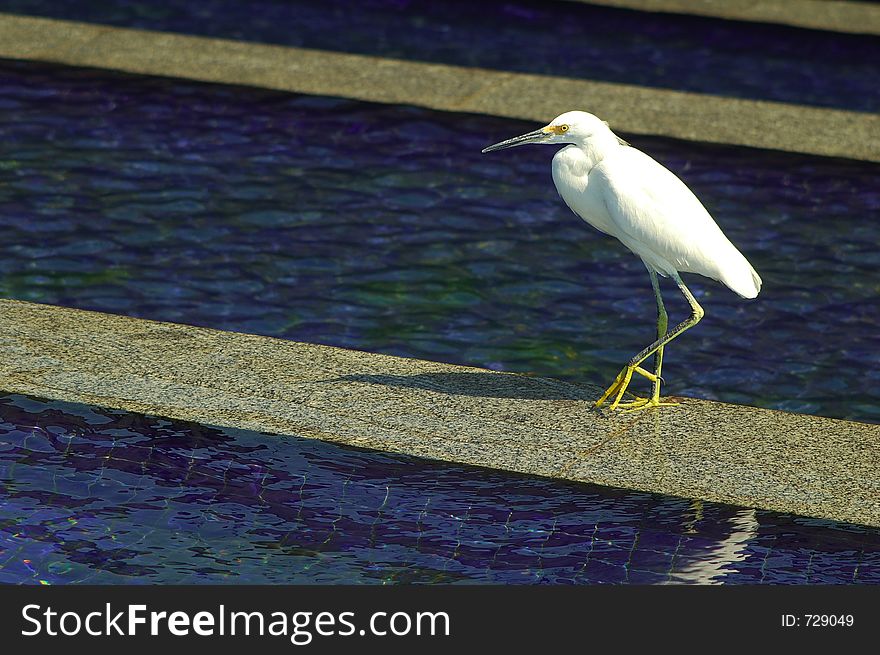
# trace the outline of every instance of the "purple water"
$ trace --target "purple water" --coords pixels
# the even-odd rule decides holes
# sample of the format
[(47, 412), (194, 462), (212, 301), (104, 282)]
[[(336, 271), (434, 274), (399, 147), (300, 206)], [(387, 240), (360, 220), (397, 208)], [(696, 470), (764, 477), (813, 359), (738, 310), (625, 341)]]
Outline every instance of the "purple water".
[[(646, 274), (634, 256), (577, 220), (556, 197), (549, 179), (549, 147), (480, 155), (481, 146), (534, 127), (518, 121), (9, 62), (0, 66), (0, 222), (0, 292), (3, 296), (406, 355), (603, 382), (652, 335), (653, 302)], [(49, 583), (249, 582), (760, 583), (880, 583), (880, 541), (877, 530), (732, 507), (548, 481), (348, 449), (306, 440), (232, 431), (7, 394), (0, 403), (0, 582)], [(878, 364), (878, 166), (854, 162), (633, 137), (633, 141), (684, 176), (764, 276), (761, 299), (747, 304), (713, 282), (691, 279), (708, 317), (667, 354), (668, 391), (871, 421), (880, 419)], [(667, 285), (673, 317), (686, 312)]]
[[(574, 216), (559, 200), (549, 178), (550, 146), (482, 155), (481, 147), (535, 127), (527, 122), (38, 65), (8, 64), (0, 68), (0, 136), (7, 148), (0, 162), (0, 214), (5, 234), (0, 246), (0, 292), (3, 296), (450, 362), (607, 384), (629, 357), (653, 339), (655, 304), (647, 275), (639, 259)], [(669, 348), (664, 368), (667, 392), (872, 422), (880, 422), (880, 165), (644, 137), (629, 138), (684, 178), (760, 272), (765, 286), (757, 302), (746, 302), (716, 283), (695, 276), (687, 279), (706, 311), (706, 319)], [(673, 322), (689, 311), (673, 284), (663, 286)]]
[(707, 503), (558, 482), (334, 446), (313, 440), (231, 431), (115, 411), (9, 395), (0, 397), (0, 583), (56, 584), (245, 583), (505, 583), (509, 584), (810, 583), (880, 584), (880, 532), (861, 527)]
[(4, 0), (3, 11), (208, 36), (488, 68), (582, 78), (723, 95), (826, 106), (863, 111), (880, 111), (880, 38), (683, 15), (643, 12), (587, 5), (579, 2), (431, 0), (257, 0), (245, 3), (229, 0), (203, 0), (197, 3), (172, 0), (160, 3), (123, 0), (84, 3), (76, 0)]

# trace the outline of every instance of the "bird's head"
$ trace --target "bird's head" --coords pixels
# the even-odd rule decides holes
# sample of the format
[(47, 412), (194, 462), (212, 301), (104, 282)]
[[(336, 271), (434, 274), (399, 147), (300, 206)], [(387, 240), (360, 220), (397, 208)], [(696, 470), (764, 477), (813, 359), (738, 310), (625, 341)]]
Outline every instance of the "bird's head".
[(537, 130), (492, 145), (482, 150), (483, 153), (489, 152), (526, 144), (567, 144), (584, 145), (596, 136), (607, 136), (612, 134), (607, 124), (592, 114), (581, 111), (571, 111), (559, 115), (547, 125)]

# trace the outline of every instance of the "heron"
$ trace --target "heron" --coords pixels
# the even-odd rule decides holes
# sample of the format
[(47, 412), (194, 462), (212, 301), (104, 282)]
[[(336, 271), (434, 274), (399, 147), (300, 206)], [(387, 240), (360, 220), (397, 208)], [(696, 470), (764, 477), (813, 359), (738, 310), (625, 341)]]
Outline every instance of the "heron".
[[(698, 323), (705, 313), (680, 276), (681, 272), (694, 273), (719, 281), (743, 298), (755, 299), (761, 288), (761, 278), (745, 257), (724, 234), (707, 210), (682, 180), (661, 164), (614, 134), (607, 122), (585, 111), (571, 111), (559, 115), (544, 127), (484, 148), (483, 153), (529, 144), (565, 145), (552, 158), (552, 177), (558, 193), (569, 208), (588, 224), (619, 241), (642, 260), (649, 273), (657, 307), (657, 338), (629, 360), (611, 384), (597, 400), (594, 406), (631, 411), (675, 403), (661, 400), (660, 393), (664, 348), (671, 341)], [(691, 315), (668, 331), (668, 317), (660, 290), (658, 276), (672, 278), (690, 306)], [(623, 402), (624, 396), (635, 373), (651, 381), (651, 396)], [(642, 365), (653, 354), (653, 371)]]

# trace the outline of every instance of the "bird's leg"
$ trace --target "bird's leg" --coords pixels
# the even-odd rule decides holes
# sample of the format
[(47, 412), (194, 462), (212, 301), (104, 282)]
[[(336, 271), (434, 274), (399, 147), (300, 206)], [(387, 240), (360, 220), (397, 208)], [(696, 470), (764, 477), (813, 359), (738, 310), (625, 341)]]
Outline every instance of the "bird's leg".
[[(652, 276), (652, 281), (658, 301), (658, 339), (633, 357), (612, 384), (596, 402), (596, 407), (601, 407), (613, 394), (614, 398), (608, 409), (614, 410), (620, 406), (624, 409), (637, 409), (664, 404), (659, 401), (660, 373), (662, 362), (662, 349), (673, 339), (700, 321), (705, 312), (685, 285), (678, 274), (673, 274), (674, 279), (690, 305), (692, 313), (690, 317), (676, 326), (667, 333), (664, 324), (668, 322), (655, 276)], [(652, 396), (649, 400), (638, 398), (631, 402), (621, 404), (621, 400), (628, 387), (634, 372), (639, 373), (653, 382)], [(655, 353), (655, 372), (651, 373), (642, 368), (639, 364)], [(662, 325), (664, 334), (660, 334)]]
[[(650, 405), (658, 405), (661, 377), (663, 346), (659, 346), (655, 354), (655, 363), (653, 375), (640, 367), (634, 367), (628, 366), (622, 370), (614, 382), (596, 404), (597, 408), (610, 396), (615, 393), (615, 400), (613, 407), (621, 407), (627, 409), (635, 409)], [(628, 386), (633, 372), (637, 372), (651, 380), (652, 384), (652, 393), (651, 398), (644, 398), (636, 397), (633, 401), (621, 403), (622, 394), (621, 389), (625, 390)], [(657, 324), (657, 340), (661, 339), (666, 335), (668, 324), (668, 318), (659, 288), (659, 283), (657, 274), (653, 268), (646, 265), (651, 279), (652, 286), (657, 304), (658, 315)]]
[[(661, 295), (657, 273), (653, 269), (649, 269), (652, 285), (654, 291), (657, 304), (658, 315), (657, 324), (657, 341), (661, 340), (667, 334), (668, 322), (668, 316)], [(660, 388), (662, 380), (661, 374), (664, 345), (659, 346), (654, 355), (655, 359), (654, 374), (656, 378), (652, 384), (652, 389), (651, 404), (659, 404)]]
[[(664, 346), (660, 345), (654, 353), (654, 377), (650, 378), (652, 383), (652, 392), (650, 398), (635, 397), (633, 401), (619, 402), (617, 407), (627, 411), (632, 411), (648, 407), (664, 405), (673, 405), (673, 402), (660, 402), (660, 389), (662, 381), (661, 375)], [(657, 321), (657, 339), (658, 343), (667, 334), (668, 324), (668, 316), (661, 295), (657, 273), (649, 267), (649, 272), (656, 301), (658, 314)]]

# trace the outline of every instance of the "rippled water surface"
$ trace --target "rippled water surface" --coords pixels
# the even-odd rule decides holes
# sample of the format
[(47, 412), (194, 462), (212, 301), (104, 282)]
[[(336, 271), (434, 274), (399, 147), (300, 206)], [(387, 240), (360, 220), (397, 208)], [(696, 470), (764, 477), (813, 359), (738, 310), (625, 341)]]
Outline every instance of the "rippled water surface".
[(489, 68), (576, 77), (732, 96), (811, 104), (867, 111), (880, 111), (880, 68), (880, 40), (875, 37), (663, 13), (654, 13), (545, 0), (443, 0), (255, 0), (245, 3), (235, 0), (167, 1), (109, 0), (88, 3), (75, 0), (1, 0), (0, 6), (6, 11), (166, 31)]
[(880, 531), (772, 513), (531, 478), (338, 447), (316, 441), (234, 431), (6, 394), (0, 397), (0, 480), (4, 486), (0, 511), (0, 583), (435, 583), (849, 583), (880, 583)]
[[(550, 147), (480, 155), (481, 147), (534, 126), (510, 120), (9, 62), (0, 65), (0, 294), (9, 297), (364, 349), (601, 383), (651, 337), (654, 308), (648, 278), (637, 258), (573, 217), (557, 198), (549, 178)], [(568, 484), (346, 449), (306, 440), (231, 431), (6, 394), (0, 401), (0, 582), (523, 582), (880, 583), (880, 534), (877, 530), (717, 505)], [(684, 177), (765, 277), (761, 299), (748, 304), (714, 283), (693, 277), (693, 288), (708, 312), (705, 321), (668, 351), (666, 372), (669, 392), (880, 422), (880, 233), (877, 165), (638, 137), (634, 141)], [(687, 310), (667, 284), (673, 317)]]
[[(637, 258), (572, 215), (555, 194), (548, 170), (554, 148), (537, 146), (481, 155), (481, 147), (535, 126), (511, 120), (37, 65), (6, 63), (0, 69), (0, 222), (0, 292), (3, 296), (430, 359), (605, 383), (628, 357), (651, 340), (655, 309), (648, 276)], [(880, 419), (880, 165), (639, 137), (631, 140), (685, 178), (764, 277), (760, 299), (747, 303), (714, 282), (693, 276), (691, 285), (707, 313), (703, 322), (671, 346), (664, 365), (667, 392), (874, 422)], [(673, 320), (688, 313), (673, 284), (664, 286)]]

